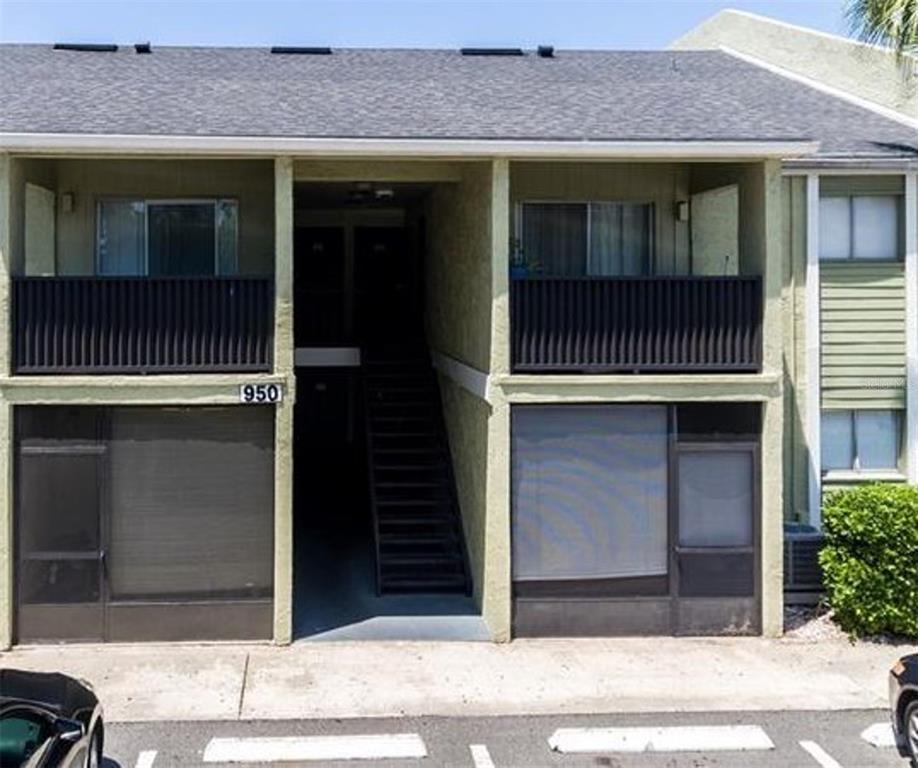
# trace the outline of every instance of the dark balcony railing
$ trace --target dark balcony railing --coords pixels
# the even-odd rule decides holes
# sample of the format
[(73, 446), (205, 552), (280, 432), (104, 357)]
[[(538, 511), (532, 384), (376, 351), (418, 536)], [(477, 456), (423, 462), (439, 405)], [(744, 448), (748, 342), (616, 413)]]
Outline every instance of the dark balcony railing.
[(512, 365), (515, 372), (702, 372), (757, 371), (761, 368), (762, 305), (760, 277), (655, 277), (524, 278), (511, 280)]
[(270, 371), (272, 363), (273, 331), (273, 281), (262, 278), (210, 277), (151, 278), (141, 277), (16, 277), (13, 281), (13, 368), (19, 374), (64, 373), (155, 373), (245, 371)]

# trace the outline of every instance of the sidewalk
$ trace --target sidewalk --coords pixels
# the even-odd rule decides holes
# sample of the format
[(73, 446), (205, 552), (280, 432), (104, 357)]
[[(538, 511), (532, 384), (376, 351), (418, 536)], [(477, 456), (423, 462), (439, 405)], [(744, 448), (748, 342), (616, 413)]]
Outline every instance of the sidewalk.
[(888, 669), (896, 658), (918, 647), (750, 638), (630, 638), (626, 639), (518, 640), (510, 644), (406, 642), (301, 642), (285, 648), (243, 644), (102, 646), (98, 645), (26, 647), (0, 654), (0, 666), (63, 671), (90, 681), (98, 691), (109, 721), (232, 719), (339, 718), (414, 715), (447, 716), (749, 710), (825, 710), (885, 708)]

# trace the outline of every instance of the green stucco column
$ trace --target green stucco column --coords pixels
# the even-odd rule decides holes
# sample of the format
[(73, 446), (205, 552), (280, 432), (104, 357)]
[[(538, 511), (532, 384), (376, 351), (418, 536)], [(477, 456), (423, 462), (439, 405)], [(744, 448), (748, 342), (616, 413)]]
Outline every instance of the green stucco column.
[[(512, 591), (511, 584), (510, 457), (510, 405), (498, 388), (489, 388), (490, 415), (488, 419), (487, 482), (487, 511), (485, 545), (485, 581), (482, 598), (482, 613), (495, 641), (505, 642), (511, 639)], [(509, 160), (499, 159), (492, 163), (491, 204), (491, 239), (492, 291), (490, 375), (507, 374), (510, 370), (509, 299), (509, 236), (510, 214)]]
[(293, 411), (295, 399), (293, 320), (293, 164), (292, 158), (278, 158), (275, 162), (275, 325), (274, 374), (284, 377), (285, 394), (283, 402), (276, 406), (275, 427), (274, 544), (274, 643), (286, 644), (292, 641), (293, 627)]
[[(13, 548), (12, 432), (11, 427), (12, 409), (0, 387), (0, 649), (8, 648), (12, 643), (14, 617)], [(0, 154), (0, 378), (7, 378), (10, 368), (10, 287), (12, 226), (11, 217), (11, 160), (8, 154)]]
[(760, 241), (764, 307), (763, 314), (763, 372), (778, 377), (779, 385), (775, 394), (764, 403), (762, 416), (761, 459), (762, 489), (761, 562), (762, 631), (765, 636), (780, 636), (783, 631), (783, 574), (784, 466), (783, 453), (784, 423), (783, 374), (784, 368), (783, 343), (784, 307), (782, 299), (783, 271), (781, 166), (779, 161), (766, 161), (761, 166), (761, 178), (754, 183), (761, 188), (761, 224), (753, 225)]

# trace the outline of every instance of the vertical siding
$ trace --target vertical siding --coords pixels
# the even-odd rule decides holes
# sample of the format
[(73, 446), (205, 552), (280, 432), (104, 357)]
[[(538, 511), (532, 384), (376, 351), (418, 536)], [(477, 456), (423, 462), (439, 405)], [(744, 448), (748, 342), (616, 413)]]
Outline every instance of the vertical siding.
[(822, 402), (824, 408), (901, 408), (905, 406), (905, 285), (903, 264), (858, 262), (848, 263), (821, 262), (820, 267)]

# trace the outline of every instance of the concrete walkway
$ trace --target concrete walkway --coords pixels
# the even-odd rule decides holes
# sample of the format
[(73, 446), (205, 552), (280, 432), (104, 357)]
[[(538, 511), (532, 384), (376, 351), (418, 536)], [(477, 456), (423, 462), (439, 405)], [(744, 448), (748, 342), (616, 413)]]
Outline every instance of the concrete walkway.
[(444, 716), (753, 710), (835, 710), (886, 707), (887, 672), (894, 660), (918, 647), (744, 638), (722, 639), (621, 639), (516, 641), (510, 644), (406, 642), (301, 642), (285, 648), (242, 644), (101, 646), (97, 645), (24, 647), (0, 655), (0, 666), (63, 671), (91, 681), (99, 694), (109, 721), (224, 719), (336, 718), (437, 715)]

